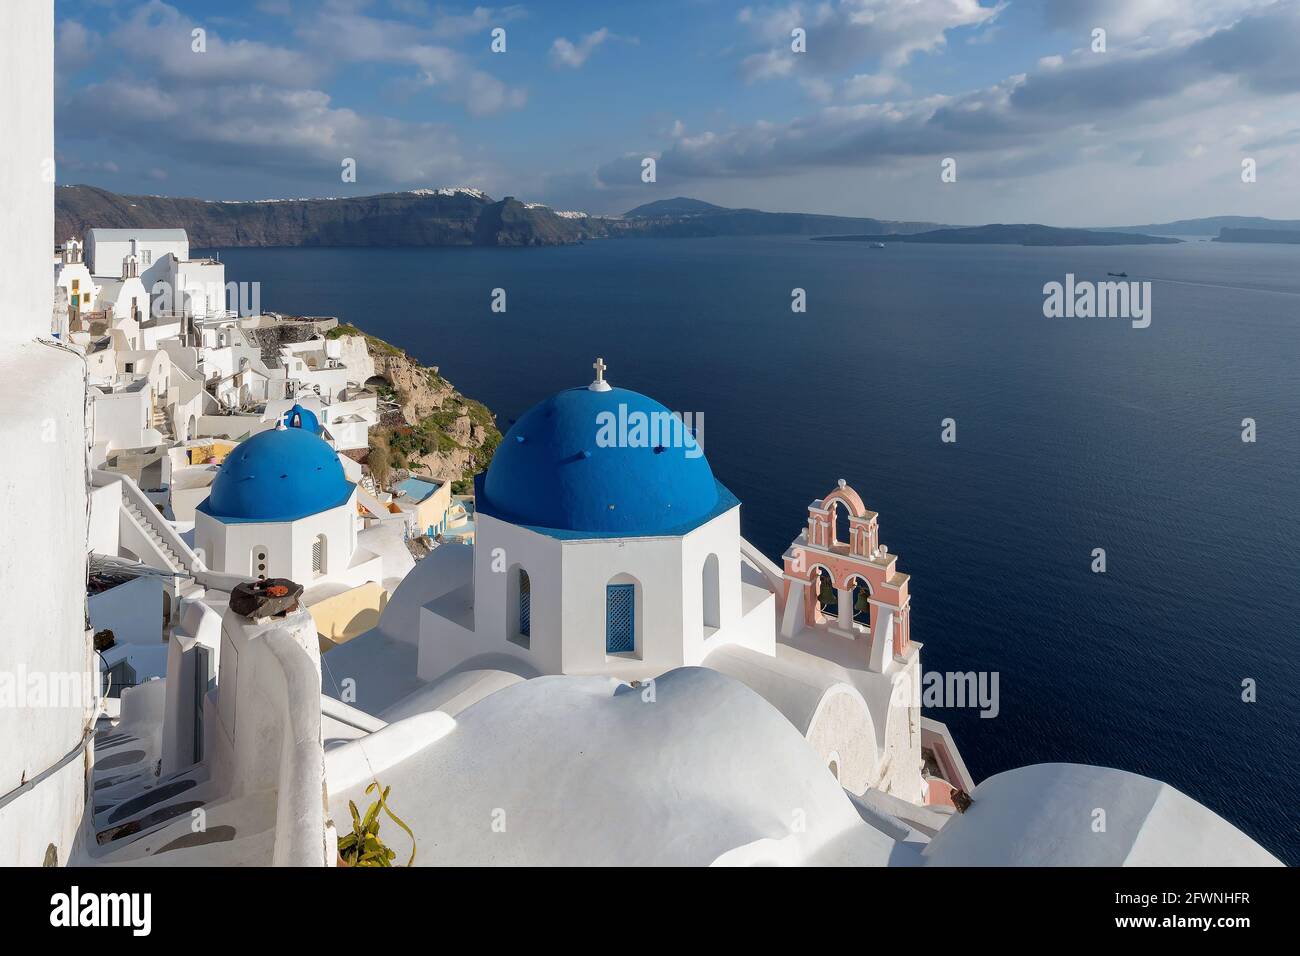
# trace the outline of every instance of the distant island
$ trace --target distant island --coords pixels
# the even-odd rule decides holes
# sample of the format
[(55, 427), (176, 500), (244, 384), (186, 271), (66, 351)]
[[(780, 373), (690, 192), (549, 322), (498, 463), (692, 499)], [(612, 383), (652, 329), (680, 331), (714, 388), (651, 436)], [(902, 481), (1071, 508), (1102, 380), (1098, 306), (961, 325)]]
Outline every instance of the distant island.
[(875, 243), (898, 242), (944, 244), (1008, 244), (1028, 246), (1100, 246), (1146, 244), (1177, 244), (1180, 239), (1125, 232), (1106, 232), (1087, 229), (1051, 227), (1039, 224), (991, 224), (973, 227), (942, 228), (912, 234), (832, 235), (814, 237), (815, 241), (867, 242)]
[(1242, 243), (1300, 244), (1300, 223), (1297, 228), (1292, 230), (1280, 229), (1232, 228), (1223, 228), (1213, 241), (1219, 242)]
[(748, 208), (728, 208), (689, 198), (679, 197), (644, 204), (626, 212), (621, 219), (607, 219), (613, 236), (701, 237), (759, 235), (814, 235), (832, 232), (853, 233), (868, 232), (894, 236), (926, 232), (942, 227), (940, 223), (920, 221), (904, 221), (816, 214), (767, 212)]
[(1105, 227), (1098, 231), (1117, 232), (1131, 232), (1167, 236), (1217, 236), (1224, 230), (1250, 229), (1256, 230), (1300, 231), (1300, 220), (1277, 220), (1260, 217), (1234, 216), (1217, 216), (1142, 225)]

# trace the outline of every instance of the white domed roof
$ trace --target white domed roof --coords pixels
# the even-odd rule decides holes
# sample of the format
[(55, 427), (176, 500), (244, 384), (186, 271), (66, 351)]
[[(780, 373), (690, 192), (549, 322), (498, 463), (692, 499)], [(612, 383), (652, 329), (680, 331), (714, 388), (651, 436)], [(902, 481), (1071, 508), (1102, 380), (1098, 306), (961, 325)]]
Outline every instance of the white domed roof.
[[(644, 700), (643, 690), (603, 677), (546, 676), (504, 687), (456, 715), (454, 729), (378, 775), (392, 789), (388, 803), (417, 834), (417, 865), (696, 865), (767, 862), (887, 864), (896, 846), (889, 837), (866, 825), (817, 754), (781, 714), (741, 683), (702, 667), (671, 670), (654, 681), (654, 702)], [(364, 785), (331, 795), (331, 812), (346, 814), (346, 799), (365, 805)], [(403, 733), (402, 720), (368, 737), (372, 751), (385, 749), (381, 736)], [(395, 831), (391, 843), (402, 855), (405, 836)], [(499, 818), (503, 830), (490, 829)]]
[[(1052, 762), (1019, 768), (987, 778), (974, 789), (971, 808), (947, 822), (923, 853), (930, 865), (983, 866), (1181, 866), (1280, 865), (1279, 861), (1234, 826), (1182, 792), (1158, 780), (1111, 768)], [(1099, 810), (1104, 812), (1104, 832), (1093, 826)]]

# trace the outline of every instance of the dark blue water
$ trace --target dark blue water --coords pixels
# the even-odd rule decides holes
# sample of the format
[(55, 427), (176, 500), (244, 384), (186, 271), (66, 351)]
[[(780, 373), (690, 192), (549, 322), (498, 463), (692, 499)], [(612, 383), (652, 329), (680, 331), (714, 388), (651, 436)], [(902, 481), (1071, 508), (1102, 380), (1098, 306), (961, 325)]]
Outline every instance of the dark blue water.
[[(927, 670), (999, 671), (1001, 714), (981, 720), (973, 710), (942, 710), (976, 779), (1022, 764), (1063, 759), (1121, 767), (1168, 781), (1220, 812), (1288, 862), (1300, 864), (1300, 802), (1292, 797), (1300, 771), (1300, 508), (1300, 247), (1210, 244), (1082, 249), (896, 246), (885, 249), (785, 239), (625, 240), (546, 249), (223, 250), (229, 280), (261, 280), (263, 307), (289, 313), (335, 315), (401, 345), (497, 412), (503, 426), (552, 391), (590, 381), (595, 356), (605, 357), (613, 383), (649, 393), (673, 409), (704, 414), (704, 445), (715, 473), (742, 499), (744, 534), (775, 558), (799, 531), (809, 503), (845, 477), (881, 515), (882, 540), (912, 575), (913, 629)], [(1071, 273), (1094, 281), (1118, 270), (1153, 282), (1153, 325), (1138, 331), (1122, 319), (1044, 319), (1042, 285)], [(793, 287), (807, 289), (808, 313), (789, 309)], [(940, 442), (941, 419), (957, 420), (957, 443)], [(507, 313), (489, 311), (495, 287), (507, 289)], [(1091, 551), (1105, 548), (1108, 572), (1091, 573)], [(1240, 441), (1245, 417), (1258, 421), (1258, 442)], [(1241, 701), (1245, 678), (1257, 680), (1258, 702)]]

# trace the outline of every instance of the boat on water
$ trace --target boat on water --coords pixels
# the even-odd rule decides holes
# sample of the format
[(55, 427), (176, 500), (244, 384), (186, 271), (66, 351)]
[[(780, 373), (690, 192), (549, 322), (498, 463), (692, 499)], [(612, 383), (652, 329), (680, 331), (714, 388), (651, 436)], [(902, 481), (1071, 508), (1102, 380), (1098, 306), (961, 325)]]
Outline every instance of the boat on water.
[(1113, 277), (1127, 278), (1128, 276), (1127, 272), (1108, 272), (1107, 275)]
[(873, 242), (869, 244), (869, 248), (877, 249), (881, 249), (885, 248), (885, 244), (882, 242)]

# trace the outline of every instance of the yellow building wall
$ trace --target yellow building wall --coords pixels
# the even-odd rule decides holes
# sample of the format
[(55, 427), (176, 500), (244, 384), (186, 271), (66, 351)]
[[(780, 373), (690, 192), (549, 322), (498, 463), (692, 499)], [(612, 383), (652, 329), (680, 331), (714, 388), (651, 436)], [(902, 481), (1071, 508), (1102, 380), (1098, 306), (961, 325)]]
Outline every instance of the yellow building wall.
[(315, 622), (322, 652), (345, 642), (377, 625), (383, 610), (388, 602), (389, 594), (381, 585), (372, 581), (325, 599), (306, 608)]
[(444, 482), (438, 490), (417, 506), (416, 515), (419, 529), (421, 533), (432, 527), (436, 529), (440, 528), (451, 505), (451, 482)]

